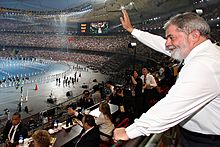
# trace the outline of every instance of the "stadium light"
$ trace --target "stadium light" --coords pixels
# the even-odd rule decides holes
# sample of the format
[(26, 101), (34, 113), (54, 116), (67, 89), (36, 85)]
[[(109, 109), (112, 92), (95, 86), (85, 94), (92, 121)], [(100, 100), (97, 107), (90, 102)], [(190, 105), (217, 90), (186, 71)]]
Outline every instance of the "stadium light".
[(128, 44), (128, 48), (134, 48), (138, 45), (134, 42), (132, 42)]

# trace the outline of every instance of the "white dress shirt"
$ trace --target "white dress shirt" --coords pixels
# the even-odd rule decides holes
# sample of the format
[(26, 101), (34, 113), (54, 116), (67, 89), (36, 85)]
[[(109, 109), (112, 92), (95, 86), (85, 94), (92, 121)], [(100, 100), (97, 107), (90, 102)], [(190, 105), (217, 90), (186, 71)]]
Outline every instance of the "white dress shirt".
[[(14, 126), (12, 125), (12, 126), (8, 134), (8, 138), (11, 143), (14, 143), (14, 137), (17, 129), (20, 123)], [(10, 139), (10, 134), (13, 133), (11, 138)], [(13, 128), (14, 127), (14, 132), (12, 132)]]
[[(142, 79), (142, 82), (150, 85), (150, 87), (146, 89), (151, 89), (157, 86), (157, 84), (154, 77), (152, 77), (154, 76), (148, 73), (146, 76), (146, 78), (144, 78), (144, 76), (143, 74), (140, 78)], [(145, 81), (143, 80), (145, 79)]]
[[(149, 110), (145, 113), (138, 119), (135, 120), (133, 124), (126, 128), (126, 132), (129, 138), (134, 138), (138, 136), (144, 135), (148, 135), (152, 133), (159, 133), (167, 130), (171, 127), (180, 124), (184, 128), (191, 131), (206, 134), (215, 134), (220, 135), (220, 116), (219, 118), (220, 110), (220, 47), (214, 44), (209, 40), (207, 40), (202, 43), (193, 49), (190, 53), (185, 59), (185, 63), (174, 86), (170, 90), (167, 95)], [(132, 33), (137, 39), (156, 50), (167, 54), (165, 48), (165, 40), (161, 37), (153, 35), (149, 33), (143, 32), (135, 29)]]

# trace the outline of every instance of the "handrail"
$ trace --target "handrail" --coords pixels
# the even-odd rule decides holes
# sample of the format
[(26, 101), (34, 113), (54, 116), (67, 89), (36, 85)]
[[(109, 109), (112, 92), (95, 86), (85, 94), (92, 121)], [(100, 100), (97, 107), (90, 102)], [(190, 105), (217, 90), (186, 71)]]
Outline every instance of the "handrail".
[(179, 136), (180, 134), (178, 126), (179, 125), (175, 126), (164, 132), (156, 134), (153, 134), (153, 135), (147, 143), (146, 142), (144, 147), (151, 147), (156, 146), (154, 147), (162, 146), (160, 147), (165, 146), (163, 147), (168, 146), (178, 146), (179, 142)]
[(145, 145), (144, 147), (150, 147), (157, 146), (159, 143), (162, 137), (163, 133), (158, 133), (160, 134), (156, 134), (152, 135), (152, 136)]

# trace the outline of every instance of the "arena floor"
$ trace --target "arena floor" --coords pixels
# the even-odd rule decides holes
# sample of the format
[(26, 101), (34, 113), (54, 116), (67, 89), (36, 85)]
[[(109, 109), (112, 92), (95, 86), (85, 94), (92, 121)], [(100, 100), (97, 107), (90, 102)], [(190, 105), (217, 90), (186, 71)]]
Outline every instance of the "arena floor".
[[(55, 106), (52, 104), (47, 103), (47, 99), (48, 99), (51, 92), (52, 91), (53, 96), (57, 98), (57, 103), (55, 104), (61, 103), (67, 100), (66, 92), (71, 91), (73, 92), (73, 96), (76, 96), (82, 93), (85, 89), (82, 88), (83, 83), (84, 84), (88, 85), (88, 89), (92, 88), (94, 84), (98, 84), (92, 81), (95, 79), (99, 82), (106, 80), (107, 76), (100, 73), (87, 68), (83, 65), (77, 65), (79, 68), (72, 68), (74, 66), (76, 67), (76, 64), (72, 63), (68, 65), (63, 62), (61, 67), (61, 63), (53, 63), (53, 66), (48, 66), (50, 69), (43, 73), (44, 74), (34, 75), (34, 78), (31, 78), (29, 83), (23, 85), (23, 93), (22, 98), (28, 98), (27, 102), (22, 102), (22, 112), (21, 112), (23, 119), (29, 116), (50, 108)], [(0, 114), (3, 114), (6, 107), (12, 113), (16, 111), (18, 107), (18, 103), (20, 102), (21, 95), (21, 91), (20, 87), (16, 89), (16, 87), (12, 84), (9, 86), (0, 86)], [(77, 78), (80, 80), (76, 84), (68, 86), (63, 86), (63, 74), (60, 73), (67, 73), (64, 75), (73, 77), (77, 70)], [(60, 86), (56, 85), (56, 80), (55, 76), (50, 75), (61, 75), (61, 82)], [(27, 106), (30, 111), (28, 114), (24, 112), (24, 107)], [(70, 68), (72, 71), (66, 72)], [(35, 89), (37, 83), (37, 90)], [(78, 75), (81, 74), (81, 77)]]

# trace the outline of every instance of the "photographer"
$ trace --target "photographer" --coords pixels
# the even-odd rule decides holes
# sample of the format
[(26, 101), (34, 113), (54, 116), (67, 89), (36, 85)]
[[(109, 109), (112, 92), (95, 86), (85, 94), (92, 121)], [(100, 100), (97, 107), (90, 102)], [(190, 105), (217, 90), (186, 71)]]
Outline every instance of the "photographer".
[(139, 117), (142, 113), (142, 105), (143, 101), (142, 96), (142, 80), (138, 77), (138, 73), (135, 69), (133, 72), (133, 74), (130, 79), (131, 79), (130, 85), (133, 101), (134, 99), (134, 109), (135, 117)]

